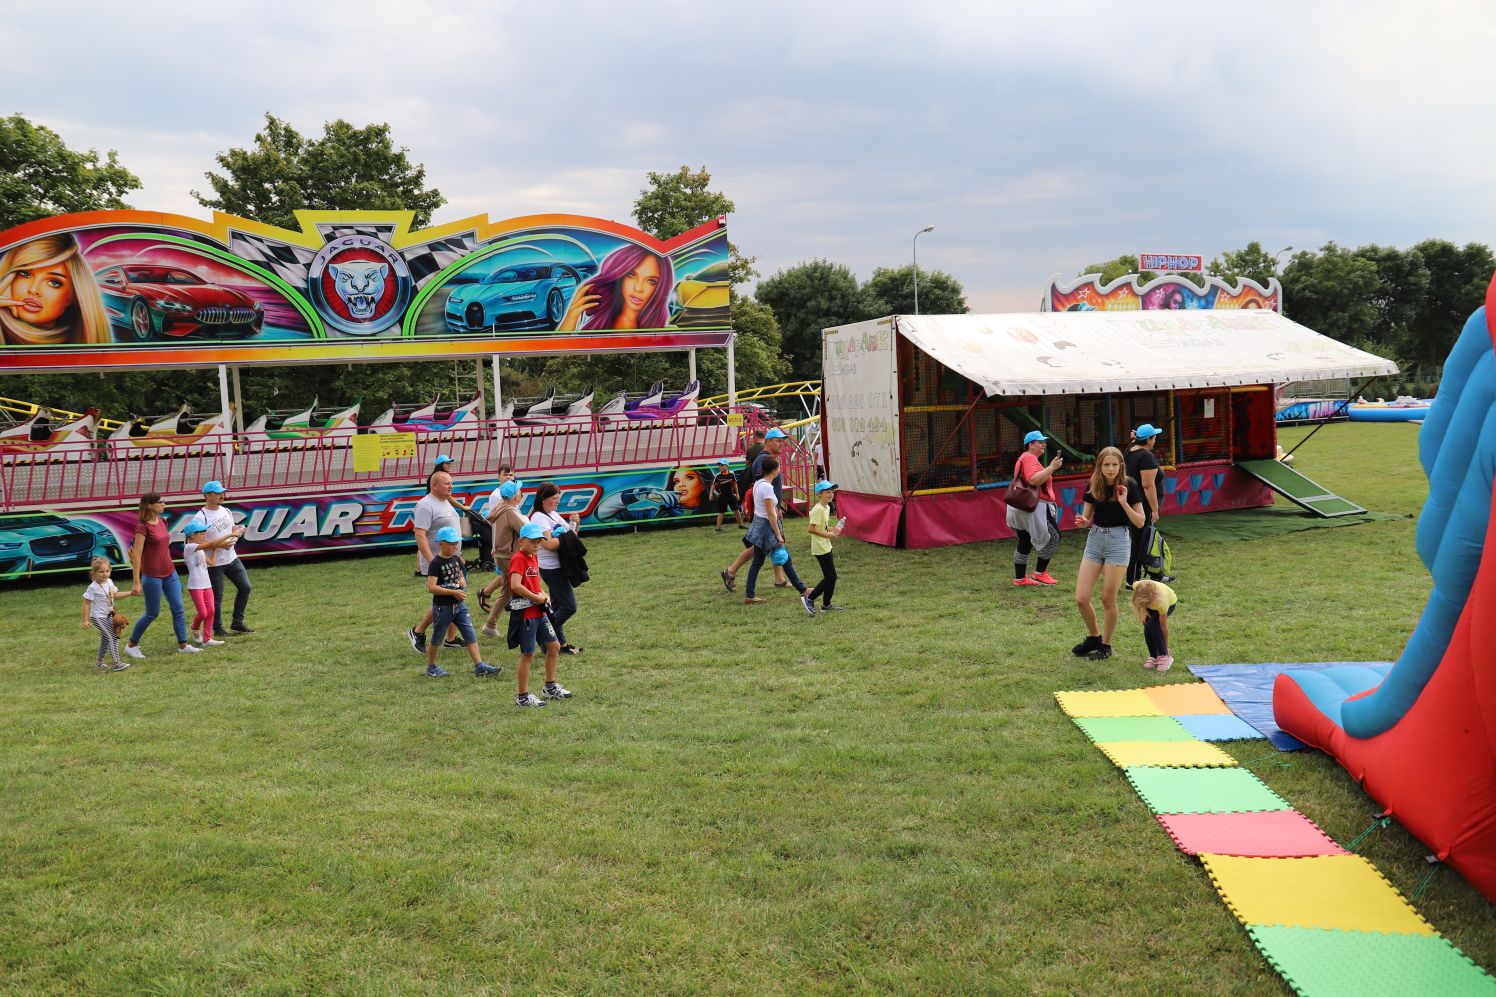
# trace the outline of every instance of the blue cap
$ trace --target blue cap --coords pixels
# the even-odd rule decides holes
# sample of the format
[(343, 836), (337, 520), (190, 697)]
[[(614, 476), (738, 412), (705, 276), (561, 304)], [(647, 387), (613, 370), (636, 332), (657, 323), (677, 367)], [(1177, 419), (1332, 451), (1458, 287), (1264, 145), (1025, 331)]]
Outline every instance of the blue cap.
[(522, 487), (522, 483), (516, 480), (510, 480), (501, 484), (499, 488), (499, 494), (501, 498), (506, 500), (511, 499), (518, 495)]
[(790, 561), (790, 556), (786, 547), (781, 544), (771, 551), (769, 558), (772, 564), (781, 566), (786, 564)]
[(1027, 433), (1024, 438), (1024, 445), (1026, 446), (1038, 441), (1046, 441), (1047, 437), (1041, 432), (1036, 429)]
[(183, 527), (183, 533), (184, 537), (193, 535), (199, 532), (205, 532), (207, 529), (207, 525), (199, 520), (191, 520)]
[(224, 493), (226, 490), (224, 485), (219, 481), (215, 479), (204, 483), (201, 489), (202, 493)]
[(438, 542), (445, 542), (457, 544), (461, 542), (461, 536), (459, 532), (456, 528), (448, 526), (438, 530), (436, 537)]
[(436, 458), (435, 465), (438, 466), (444, 463), (450, 463), (455, 461), (449, 454), (441, 454)]
[(726, 467), (731, 465), (728, 459), (724, 458), (718, 460), (717, 464)]
[(839, 486), (835, 483), (828, 480), (824, 480), (817, 483), (814, 490), (817, 495), (825, 491), (837, 489)]
[(1134, 435), (1139, 440), (1145, 440), (1162, 434), (1162, 430), (1150, 424), (1145, 423), (1136, 429)]
[(540, 525), (532, 522), (524, 525), (519, 532), (520, 539), (543, 539), (545, 531)]
[(766, 434), (766, 439), (782, 439), (786, 438), (786, 434), (782, 430), (777, 427), (771, 427)]

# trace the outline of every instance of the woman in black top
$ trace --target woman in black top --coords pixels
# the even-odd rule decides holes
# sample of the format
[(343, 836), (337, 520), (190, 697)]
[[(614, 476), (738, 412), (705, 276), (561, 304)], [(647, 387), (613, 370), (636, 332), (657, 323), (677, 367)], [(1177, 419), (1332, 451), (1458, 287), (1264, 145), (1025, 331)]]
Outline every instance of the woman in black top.
[[(1111, 657), (1111, 642), (1118, 620), (1117, 594), (1127, 570), (1132, 548), (1131, 531), (1145, 524), (1140, 485), (1126, 476), (1124, 456), (1116, 447), (1106, 447), (1098, 454), (1081, 515), (1076, 518), (1077, 526), (1090, 527), (1084, 554), (1078, 572), (1075, 600), (1089, 635), (1072, 649), (1075, 655), (1099, 660)], [(1104, 633), (1099, 631), (1092, 601), (1098, 579), (1102, 582), (1102, 597), (1104, 612)]]
[(1125, 579), (1129, 588), (1141, 577), (1149, 533), (1148, 526), (1157, 523), (1160, 513), (1160, 501), (1158, 495), (1158, 478), (1160, 466), (1154, 452), (1154, 445), (1163, 431), (1146, 422), (1133, 432), (1133, 440), (1125, 455), (1126, 474), (1140, 485), (1138, 496), (1143, 502), (1145, 517), (1143, 527), (1133, 531), (1131, 555)]

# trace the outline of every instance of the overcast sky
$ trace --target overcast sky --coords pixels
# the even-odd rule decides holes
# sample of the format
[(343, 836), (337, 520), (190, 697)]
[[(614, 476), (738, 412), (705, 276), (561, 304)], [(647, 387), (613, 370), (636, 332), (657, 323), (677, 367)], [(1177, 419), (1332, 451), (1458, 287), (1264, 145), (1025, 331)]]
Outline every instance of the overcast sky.
[(386, 122), (449, 200), (435, 220), (561, 210), (627, 221), (646, 171), (705, 165), (737, 207), (728, 231), (765, 274), (817, 256), (845, 263), (864, 279), (876, 267), (907, 264), (913, 233), (928, 223), (938, 227), (919, 241), (921, 265), (948, 271), (964, 284), (974, 311), (1034, 310), (1049, 276), (1128, 252), (1216, 253), (1259, 239), (1266, 247), (1411, 243), (1427, 237), (1496, 243), (1491, 53), (1496, 47), (1496, 4), (1437, 0), (1173, 5), (833, 2), (444, 3), (386, 2), (43, 4), (0, 1), (8, 43), (0, 68), (1, 107), (56, 129), (72, 147), (113, 148), (144, 183), (135, 207), (205, 215), (190, 197), (218, 150), (250, 144), (267, 110), (316, 135), (325, 121)]

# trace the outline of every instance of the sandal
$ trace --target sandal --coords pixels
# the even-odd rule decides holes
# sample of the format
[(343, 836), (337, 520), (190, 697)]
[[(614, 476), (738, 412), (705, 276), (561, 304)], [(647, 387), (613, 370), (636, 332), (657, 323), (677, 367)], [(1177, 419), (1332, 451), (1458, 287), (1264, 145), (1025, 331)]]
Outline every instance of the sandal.
[(583, 649), (579, 646), (578, 646), (567, 643), (560, 646), (560, 653), (575, 655), (583, 653)]
[(478, 595), (478, 602), (482, 612), (487, 613), (491, 611), (491, 596), (485, 591), (480, 589)]
[(783, 582), (775, 582), (773, 587), (780, 588), (785, 588), (789, 587), (789, 581)]

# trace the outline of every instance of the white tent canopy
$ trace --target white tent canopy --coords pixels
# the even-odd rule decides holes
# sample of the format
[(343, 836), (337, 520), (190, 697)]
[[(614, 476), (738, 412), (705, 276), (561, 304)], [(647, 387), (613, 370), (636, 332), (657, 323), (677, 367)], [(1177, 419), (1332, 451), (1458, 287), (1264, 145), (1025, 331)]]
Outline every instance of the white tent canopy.
[(897, 315), (893, 320), (899, 333), (937, 361), (980, 385), (989, 396), (1011, 396), (1144, 391), (1364, 377), (1397, 373), (1395, 363), (1327, 338), (1270, 310), (1109, 311), (968, 315)]

